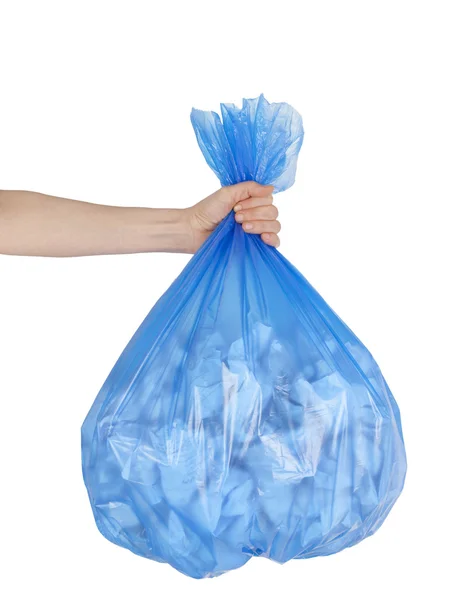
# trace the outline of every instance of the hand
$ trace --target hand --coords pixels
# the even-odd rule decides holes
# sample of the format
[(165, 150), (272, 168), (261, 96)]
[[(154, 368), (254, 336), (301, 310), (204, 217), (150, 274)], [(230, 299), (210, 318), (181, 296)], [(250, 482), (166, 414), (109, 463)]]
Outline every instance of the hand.
[(236, 222), (241, 223), (243, 228), (246, 233), (260, 234), (261, 238), (265, 243), (274, 247), (278, 247), (280, 243), (278, 233), (281, 228), (280, 223), (276, 220), (278, 215), (278, 209), (272, 204), (273, 200), (272, 194), (273, 186), (264, 186), (252, 181), (223, 187), (189, 209), (186, 209), (192, 236), (192, 244), (191, 251), (195, 252), (229, 212), (234, 209)]
[(33, 192), (0, 190), (0, 253), (30, 256), (81, 256), (105, 254), (121, 254), (141, 252), (173, 252), (194, 253), (228, 213), (234, 208), (236, 221), (241, 224), (245, 232), (260, 234), (263, 241), (272, 246), (278, 247), (280, 226), (276, 218), (279, 212), (272, 204), (273, 186), (262, 186), (255, 182), (246, 182), (235, 185), (224, 187), (189, 209), (166, 209), (106, 206), (50, 196)]

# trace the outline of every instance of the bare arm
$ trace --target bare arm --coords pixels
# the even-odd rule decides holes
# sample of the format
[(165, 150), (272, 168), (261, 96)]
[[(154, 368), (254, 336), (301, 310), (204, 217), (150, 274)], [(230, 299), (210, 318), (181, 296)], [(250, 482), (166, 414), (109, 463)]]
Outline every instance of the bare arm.
[[(263, 234), (263, 240), (272, 245), (278, 245), (279, 224), (276, 220), (277, 210), (272, 204), (271, 188), (250, 182), (222, 188), (193, 207), (185, 209), (162, 209), (118, 207), (94, 204), (25, 191), (0, 191), (0, 253), (6, 254), (56, 257), (147, 252), (195, 252), (201, 244), (229, 211), (235, 208), (237, 221), (243, 223), (244, 231)], [(247, 228), (251, 223), (252, 231)]]
[(188, 251), (190, 243), (189, 232), (184, 226), (183, 211), (179, 210), (118, 207), (93, 204), (24, 191), (0, 191), (0, 253), (9, 254), (47, 256), (73, 256), (161, 251)]

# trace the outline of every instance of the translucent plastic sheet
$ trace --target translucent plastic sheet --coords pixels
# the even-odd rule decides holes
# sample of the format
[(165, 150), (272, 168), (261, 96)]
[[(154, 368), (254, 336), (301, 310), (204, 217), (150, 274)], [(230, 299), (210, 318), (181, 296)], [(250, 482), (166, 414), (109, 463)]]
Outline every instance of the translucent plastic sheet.
[[(167, 563), (193, 578), (215, 576), (245, 564), (252, 556), (264, 556), (279, 562), (335, 553), (376, 532), (402, 490), (406, 468), (405, 454), (398, 408), (381, 372), (369, 352), (297, 270), (278, 251), (262, 243), (259, 236), (245, 234), (231, 213), (217, 228), (145, 319), (114, 367), (87, 416), (82, 429), (84, 477), (97, 525), (104, 537), (144, 557)], [(274, 184), (276, 193), (293, 184), (303, 131), (300, 115), (287, 104), (270, 104), (262, 97), (244, 101), (243, 108), (222, 104), (223, 123), (217, 114), (193, 110), (192, 121), (203, 155), (224, 186), (247, 180)]]

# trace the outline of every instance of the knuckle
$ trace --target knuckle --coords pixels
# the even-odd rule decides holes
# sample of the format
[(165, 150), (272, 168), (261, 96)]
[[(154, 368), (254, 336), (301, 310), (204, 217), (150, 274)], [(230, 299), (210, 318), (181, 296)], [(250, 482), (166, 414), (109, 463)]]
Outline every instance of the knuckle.
[(281, 223), (278, 221), (276, 221), (276, 233), (280, 232), (281, 230)]

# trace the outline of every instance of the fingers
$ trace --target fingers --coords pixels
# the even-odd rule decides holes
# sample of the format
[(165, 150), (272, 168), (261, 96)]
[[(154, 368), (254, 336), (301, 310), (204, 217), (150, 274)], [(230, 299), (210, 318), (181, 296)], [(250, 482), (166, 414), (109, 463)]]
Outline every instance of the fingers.
[(281, 226), (278, 221), (274, 220), (275, 221), (259, 221), (247, 222), (242, 225), (243, 229), (248, 233), (260, 234), (263, 233), (277, 233), (281, 230)]
[(234, 206), (234, 211), (237, 212), (261, 206), (271, 205), (273, 202), (273, 196), (271, 195), (261, 197), (253, 197), (243, 200), (239, 203)]
[(243, 223), (251, 221), (258, 221), (262, 220), (267, 221), (274, 221), (278, 215), (278, 211), (277, 207), (271, 204), (269, 204), (253, 207), (255, 208), (250, 208), (236, 212), (235, 216), (235, 220), (239, 223)]
[(265, 197), (270, 195), (273, 190), (273, 186), (269, 185), (262, 185), (253, 181), (249, 181), (222, 188), (228, 196), (233, 206), (237, 203), (252, 197)]
[(277, 248), (280, 244), (278, 233), (281, 229), (281, 224), (277, 221), (278, 209), (272, 203), (274, 198), (270, 195), (262, 197), (253, 197), (242, 200), (234, 206), (235, 216), (235, 220), (242, 225), (245, 232), (249, 233), (260, 234), (263, 242)]
[(236, 221), (241, 224), (245, 232), (260, 235), (263, 242), (277, 248), (280, 244), (279, 236), (277, 235), (281, 228), (281, 224), (277, 221), (278, 211), (274, 205), (272, 196), (273, 186), (267, 186), (259, 184), (253, 181), (249, 181), (234, 185), (223, 187), (221, 190), (224, 203), (234, 209)]

